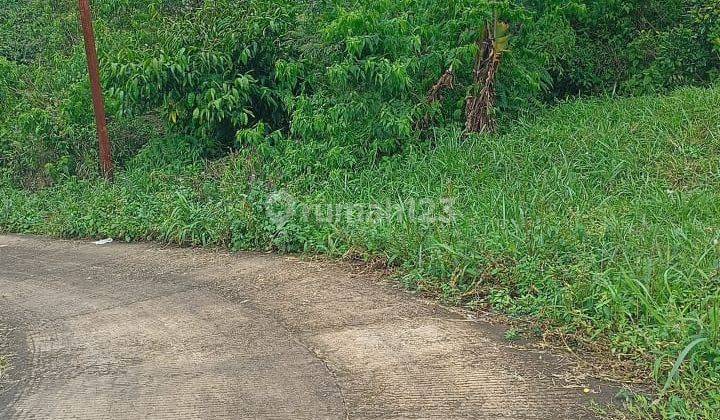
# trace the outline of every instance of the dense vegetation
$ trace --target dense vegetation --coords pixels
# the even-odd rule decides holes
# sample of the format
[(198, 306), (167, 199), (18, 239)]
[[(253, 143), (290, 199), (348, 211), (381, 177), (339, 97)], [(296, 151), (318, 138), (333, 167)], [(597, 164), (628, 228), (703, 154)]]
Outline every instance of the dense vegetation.
[[(379, 258), (400, 269), (405, 284), (462, 305), (491, 307), (535, 320), (541, 330), (582, 346), (611, 350), (612, 358), (634, 361), (659, 382), (658, 402), (634, 405), (638, 413), (710, 419), (720, 408), (720, 246), (719, 215), (720, 90), (712, 85), (720, 76), (720, 4), (717, 0), (533, 1), (337, 0), (333, 1), (225, 0), (97, 0), (93, 4), (115, 157), (121, 169), (113, 182), (100, 181), (83, 51), (73, 3), (44, 0), (4, 0), (0, 12), (0, 230), (84, 237), (109, 236), (129, 240), (157, 240), (189, 245), (221, 245), (236, 249), (272, 249)], [(472, 71), (487, 22), (507, 22), (510, 36), (497, 78), (497, 101), (493, 109), (500, 134), (463, 134), (466, 97), (478, 88)], [(454, 81), (435, 102), (428, 99), (428, 91), (449, 68)]]
[[(303, 159), (321, 169), (349, 169), (401, 151), (410, 146), (430, 144), (437, 131), (456, 126), (464, 117), (464, 99), (473, 88), (473, 63), (485, 23), (494, 17), (510, 24), (510, 42), (498, 74), (496, 115), (507, 128), (516, 117), (570, 97), (602, 93), (631, 95), (664, 91), (687, 84), (705, 85), (717, 78), (720, 59), (720, 6), (717, 0), (592, 1), (530, 0), (487, 3), (468, 0), (439, 1), (433, 0), (297, 1), (223, 0), (105, 0), (95, 2), (96, 23), (116, 157), (121, 163), (136, 152), (151, 131), (185, 132), (207, 142), (206, 156), (216, 156), (241, 146), (263, 146), (285, 136), (301, 143)], [(74, 2), (7, 0), (0, 7), (0, 164), (15, 181), (32, 188), (47, 185), (71, 175), (92, 176), (97, 169), (84, 59)], [(444, 92), (442, 101), (427, 103), (428, 89), (451, 67), (455, 74), (454, 88)], [(424, 117), (430, 117), (430, 127), (417, 128)]]

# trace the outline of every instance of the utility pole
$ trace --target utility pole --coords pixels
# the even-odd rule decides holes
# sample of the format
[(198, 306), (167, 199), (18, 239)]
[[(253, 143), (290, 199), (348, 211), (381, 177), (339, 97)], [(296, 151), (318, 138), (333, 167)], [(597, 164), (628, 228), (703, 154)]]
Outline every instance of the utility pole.
[(111, 155), (111, 150), (107, 127), (106, 118), (99, 71), (99, 64), (97, 54), (94, 34), (90, 9), (89, 0), (78, 0), (78, 4), (80, 15), (80, 19), (82, 27), (89, 75), (91, 87), (97, 134), (99, 142), (99, 147), (101, 167), (102, 172), (106, 179), (111, 179), (113, 174), (113, 165)]

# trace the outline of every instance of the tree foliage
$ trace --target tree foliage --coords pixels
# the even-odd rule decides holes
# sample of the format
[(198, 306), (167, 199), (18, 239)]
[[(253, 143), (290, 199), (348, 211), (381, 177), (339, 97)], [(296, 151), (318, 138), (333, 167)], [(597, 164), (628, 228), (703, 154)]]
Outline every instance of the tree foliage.
[(179, 129), (202, 138), (216, 138), (230, 144), (239, 130), (253, 127), (262, 120), (279, 127), (285, 119), (285, 112), (275, 90), (273, 67), (279, 56), (278, 40), (287, 29), (290, 19), (285, 7), (274, 1), (247, 1), (240, 7), (235, 7), (236, 1), (214, 1), (186, 11), (182, 17), (168, 16), (159, 19), (161, 30), (154, 46), (141, 52), (130, 48), (121, 49), (113, 56), (107, 59), (107, 75), (110, 97), (117, 102), (121, 114), (141, 113), (159, 109), (168, 122)]
[[(706, 85), (717, 79), (720, 66), (720, 3), (716, 0), (501, 0), (489, 2), (465, 0), (299, 0), (292, 2), (276, 0), (97, 0), (93, 4), (113, 140), (120, 163), (135, 152), (149, 133), (178, 132), (195, 136), (215, 152), (239, 147), (282, 148), (297, 155), (299, 169), (325, 168), (343, 170), (378, 161), (405, 148), (431, 145), (437, 131), (461, 129), (466, 119), (466, 100), (479, 87), (472, 75), (484, 27), (494, 19), (508, 23), (509, 41), (495, 80), (495, 101), (488, 113), (499, 119), (501, 129), (519, 116), (576, 95), (609, 94), (630, 95), (664, 91), (683, 85)], [(45, 185), (68, 175), (93, 176), (97, 162), (84, 56), (73, 3), (50, 0), (8, 0), (0, 5), (0, 108), (0, 162), (14, 178), (28, 185)], [(428, 92), (452, 68), (452, 81), (435, 100), (428, 101)]]

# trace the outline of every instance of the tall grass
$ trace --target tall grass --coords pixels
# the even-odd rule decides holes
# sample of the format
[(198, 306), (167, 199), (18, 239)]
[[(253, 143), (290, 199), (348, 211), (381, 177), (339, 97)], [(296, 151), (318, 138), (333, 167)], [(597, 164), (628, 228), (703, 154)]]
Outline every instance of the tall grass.
[[(670, 96), (615, 100), (591, 100), (565, 104), (534, 119), (521, 122), (503, 135), (461, 139), (457, 132), (438, 131), (432, 147), (408, 151), (352, 173), (308, 166), (306, 145), (282, 142), (267, 150), (249, 151), (214, 162), (203, 161), (192, 139), (154, 139), (113, 182), (71, 179), (32, 195), (3, 185), (0, 230), (74, 237), (113, 237), (125, 240), (155, 240), (186, 245), (219, 245), (237, 249), (272, 249), (380, 258), (397, 267), (406, 286), (435, 294), (454, 304), (491, 307), (538, 321), (551, 332), (562, 334), (576, 343), (608, 350), (610, 357), (640, 363), (660, 385), (668, 385), (657, 401), (641, 401), (633, 408), (641, 415), (690, 418), (713, 418), (720, 409), (720, 155), (720, 89), (684, 89)], [(443, 217), (413, 217), (439, 202), (448, 206)], [(403, 217), (386, 217), (399, 212)]]

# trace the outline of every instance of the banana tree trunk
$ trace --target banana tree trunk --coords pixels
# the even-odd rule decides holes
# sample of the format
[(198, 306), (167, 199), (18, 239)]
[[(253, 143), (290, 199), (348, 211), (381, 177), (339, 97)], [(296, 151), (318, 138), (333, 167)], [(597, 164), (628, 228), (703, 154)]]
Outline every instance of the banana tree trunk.
[[(495, 90), (495, 79), (501, 60), (502, 53), (507, 41), (507, 37), (505, 33), (498, 34), (499, 30), (506, 30), (506, 24), (495, 23), (492, 28), (488, 24), (484, 31), (482, 39), (478, 41), (478, 51), (475, 62), (473, 74), (474, 84), (466, 103), (466, 133), (491, 132), (496, 130), (497, 124), (493, 114), (496, 99)], [(499, 43), (497, 38), (499, 34), (502, 38)]]

